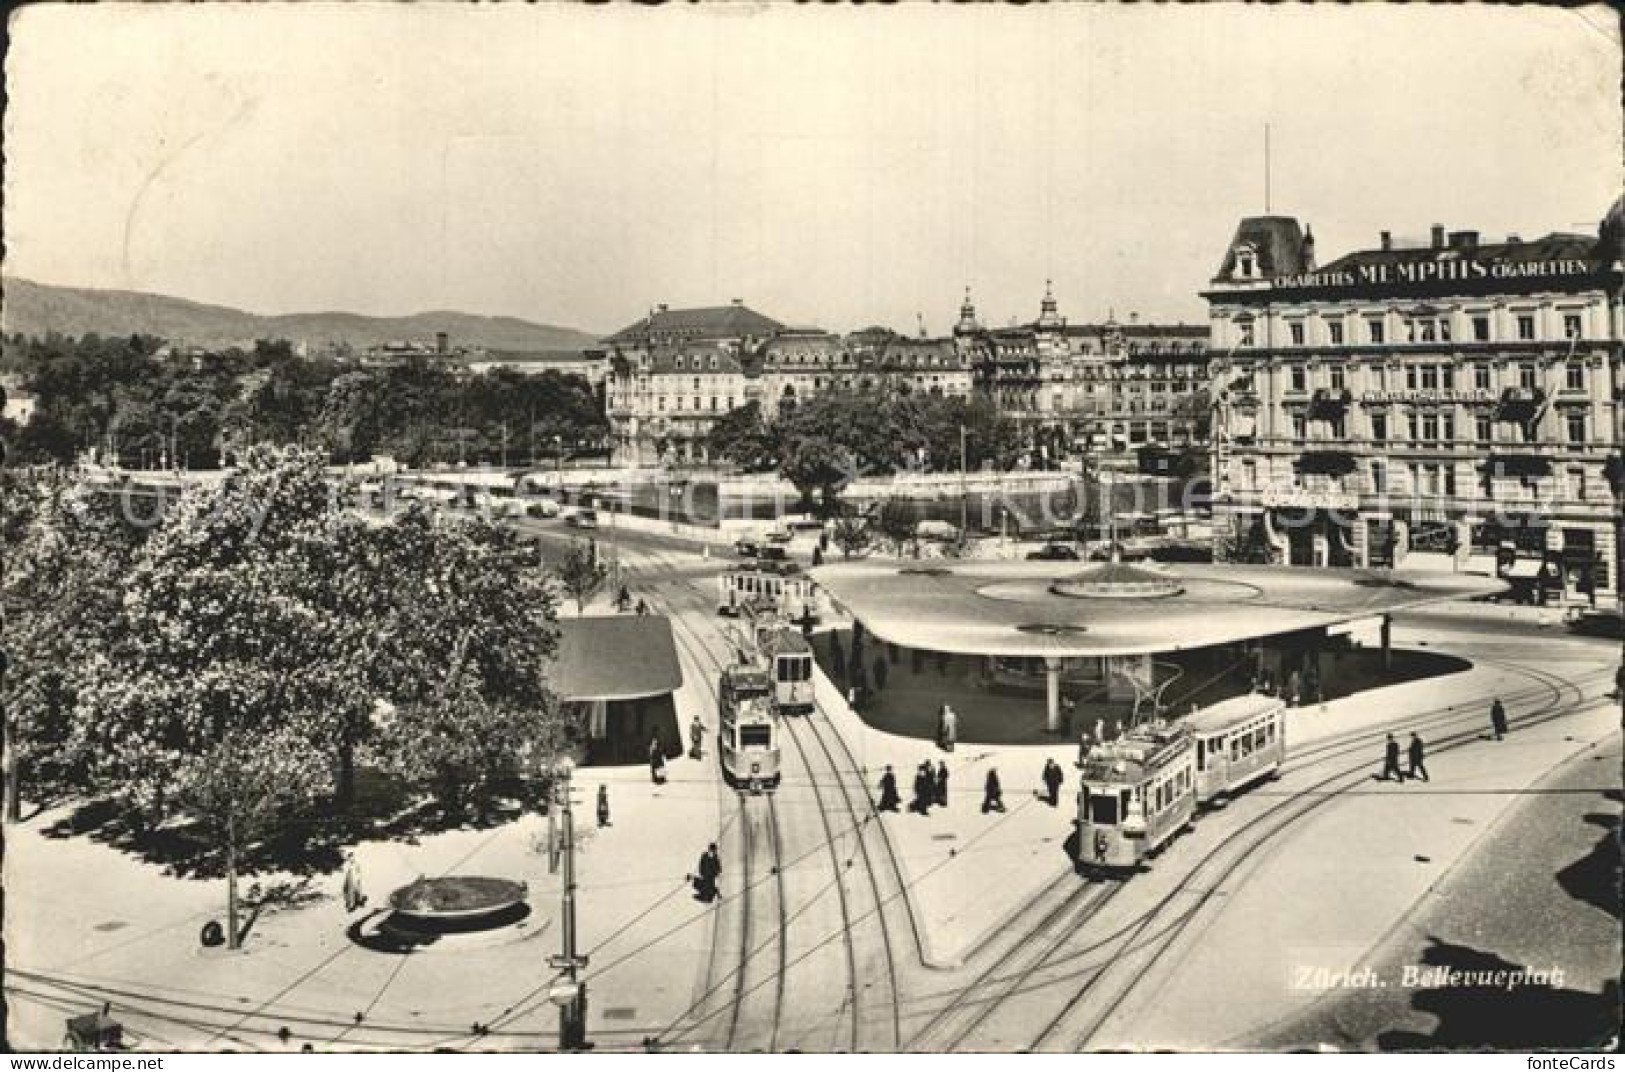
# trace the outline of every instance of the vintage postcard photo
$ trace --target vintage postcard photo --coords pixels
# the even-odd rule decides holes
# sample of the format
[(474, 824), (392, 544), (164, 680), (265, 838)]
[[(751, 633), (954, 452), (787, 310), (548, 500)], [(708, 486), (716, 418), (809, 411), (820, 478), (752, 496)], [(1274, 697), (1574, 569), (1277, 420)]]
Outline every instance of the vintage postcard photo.
[(4, 1043), (11, 1052), (74, 1051), (131, 1070), (250, 1052), (356, 1064), (372, 1054), (848, 1054), (1556, 1052), (1602, 1069), (1620, 1028), (1625, 298), (1621, 20), (1606, 5), (267, 4), (32, 4), (11, 11), (5, 70), (0, 526), (4, 730)]

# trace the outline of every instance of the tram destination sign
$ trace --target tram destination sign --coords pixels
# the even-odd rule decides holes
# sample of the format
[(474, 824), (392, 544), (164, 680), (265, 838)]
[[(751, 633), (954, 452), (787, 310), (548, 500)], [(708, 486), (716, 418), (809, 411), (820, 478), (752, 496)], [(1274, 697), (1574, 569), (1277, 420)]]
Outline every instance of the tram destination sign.
[(1596, 270), (1592, 262), (1578, 257), (1535, 261), (1480, 260), (1466, 257), (1446, 260), (1425, 260), (1362, 264), (1347, 270), (1324, 270), (1277, 277), (1271, 281), (1272, 289), (1282, 290), (1351, 288), (1387, 285), (1441, 282), (1512, 281), (1542, 278), (1566, 278), (1591, 275)]

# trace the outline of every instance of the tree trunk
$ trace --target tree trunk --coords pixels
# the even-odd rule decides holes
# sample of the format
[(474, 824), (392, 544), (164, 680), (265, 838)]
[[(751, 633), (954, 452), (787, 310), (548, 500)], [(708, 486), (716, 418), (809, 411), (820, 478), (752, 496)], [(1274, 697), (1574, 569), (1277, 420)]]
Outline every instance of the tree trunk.
[(4, 823), (16, 823), (20, 821), (20, 781), (21, 767), (19, 753), (14, 733), (8, 733), (5, 745), (4, 776)]
[(353, 806), (355, 799), (355, 745), (347, 729), (340, 738), (338, 749), (338, 766), (335, 790), (335, 803), (338, 809), (347, 810)]
[(228, 950), (239, 950), (241, 943), (238, 914), (236, 844), (236, 830), (234, 816), (228, 813), (226, 831), (227, 926), (227, 936)]

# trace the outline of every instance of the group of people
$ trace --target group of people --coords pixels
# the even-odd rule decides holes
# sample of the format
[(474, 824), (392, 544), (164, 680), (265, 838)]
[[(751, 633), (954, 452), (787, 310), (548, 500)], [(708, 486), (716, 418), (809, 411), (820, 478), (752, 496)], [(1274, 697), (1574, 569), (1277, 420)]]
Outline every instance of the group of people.
[[(618, 592), (615, 603), (618, 610), (623, 613), (632, 608), (632, 598), (627, 586), (623, 585)], [(636, 613), (640, 616), (646, 616), (650, 613), (650, 609), (645, 599), (639, 598), (636, 604)]]
[(1419, 735), (1413, 732), (1407, 747), (1408, 771), (1402, 772), (1400, 768), (1400, 746), (1393, 733), (1386, 734), (1383, 772), (1380, 780), (1387, 781), (1392, 780), (1402, 782), (1408, 778), (1430, 781), (1425, 765), (1425, 745)]
[[(945, 762), (938, 762), (935, 768), (928, 759), (916, 769), (910, 811), (927, 816), (932, 806), (945, 807), (948, 803), (949, 774)], [(902, 803), (893, 766), (886, 765), (879, 781), (876, 808), (879, 812), (897, 812)], [(1002, 794), (1002, 783), (996, 768), (989, 768), (984, 779), (984, 794), (981, 809), (983, 813), (1007, 811)], [(1058, 805), (1060, 788), (1064, 778), (1061, 767), (1052, 759), (1047, 759), (1041, 777), (1045, 790), (1043, 797), (1052, 807)]]

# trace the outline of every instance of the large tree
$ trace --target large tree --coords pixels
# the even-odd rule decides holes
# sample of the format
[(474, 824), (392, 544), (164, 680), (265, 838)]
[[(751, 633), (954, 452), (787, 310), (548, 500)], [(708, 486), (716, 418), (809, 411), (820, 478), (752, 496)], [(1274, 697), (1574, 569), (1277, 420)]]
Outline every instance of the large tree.
[(121, 520), (112, 501), (87, 489), (58, 467), (0, 470), (0, 493), (5, 509), (0, 518), (0, 549), (7, 567), (0, 574), (0, 603), (4, 606), (6, 666), (0, 676), (0, 699), (6, 719), (5, 819), (17, 820), (24, 783), (40, 794), (76, 788), (82, 768), (70, 748), (80, 666), (86, 654), (102, 648), (121, 611), (120, 582), (141, 533)]

